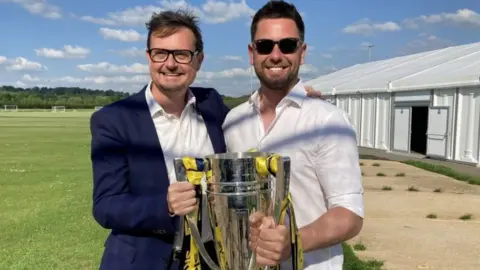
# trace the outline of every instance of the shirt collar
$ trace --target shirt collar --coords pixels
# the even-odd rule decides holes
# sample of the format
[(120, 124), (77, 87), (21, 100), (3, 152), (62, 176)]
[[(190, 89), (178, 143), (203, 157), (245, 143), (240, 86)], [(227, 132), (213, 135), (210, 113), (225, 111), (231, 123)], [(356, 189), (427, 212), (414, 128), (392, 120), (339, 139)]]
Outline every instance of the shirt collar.
[[(150, 81), (147, 86), (145, 93), (146, 99), (150, 113), (152, 117), (160, 113), (160, 114), (164, 114), (165, 112), (162, 106), (155, 100), (151, 91), (152, 81)], [(189, 87), (187, 91), (188, 96), (188, 100), (186, 106), (187, 107), (191, 106), (195, 106), (196, 100), (196, 99)]]
[[(300, 79), (297, 83), (289, 92), (280, 102), (279, 105), (283, 104), (284, 103), (288, 103), (297, 107), (301, 108), (303, 101), (306, 97), (306, 92), (304, 84), (302, 80)], [(249, 98), (249, 103), (253, 106), (257, 108), (259, 108), (259, 93), (258, 89), (257, 91), (253, 92)]]

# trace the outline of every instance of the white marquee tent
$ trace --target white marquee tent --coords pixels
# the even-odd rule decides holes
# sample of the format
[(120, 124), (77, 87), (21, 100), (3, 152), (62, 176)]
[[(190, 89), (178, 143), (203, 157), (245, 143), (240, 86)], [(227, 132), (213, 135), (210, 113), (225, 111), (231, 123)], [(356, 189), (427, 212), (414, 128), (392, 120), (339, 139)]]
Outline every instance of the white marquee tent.
[(327, 95), (329, 100), (348, 113), (357, 131), (359, 146), (397, 152), (416, 152), (432, 157), (474, 164), (480, 167), (480, 42), (452, 47), (384, 60), (355, 65), (306, 82), (309, 85)]

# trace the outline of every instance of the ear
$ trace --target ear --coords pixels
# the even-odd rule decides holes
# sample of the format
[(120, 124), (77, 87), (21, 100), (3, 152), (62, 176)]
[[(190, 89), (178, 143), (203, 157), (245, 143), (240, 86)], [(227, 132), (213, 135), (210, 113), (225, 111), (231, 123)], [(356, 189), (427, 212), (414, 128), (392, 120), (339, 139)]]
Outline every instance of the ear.
[(307, 51), (307, 45), (306, 43), (302, 43), (301, 48), (301, 64), (302, 66), (305, 62), (305, 58)]
[(252, 43), (249, 43), (248, 46), (248, 51), (249, 55), (250, 65), (253, 65), (254, 63), (254, 52), (255, 48), (254, 50)]
[(200, 70), (202, 64), (204, 59), (204, 54), (203, 52), (199, 52), (197, 55), (197, 63), (195, 67), (195, 68), (197, 71)]
[(146, 57), (149, 64), (150, 65), (151, 65), (151, 61), (152, 63), (150, 56), (149, 51), (148, 53), (148, 49), (146, 49), (145, 54)]

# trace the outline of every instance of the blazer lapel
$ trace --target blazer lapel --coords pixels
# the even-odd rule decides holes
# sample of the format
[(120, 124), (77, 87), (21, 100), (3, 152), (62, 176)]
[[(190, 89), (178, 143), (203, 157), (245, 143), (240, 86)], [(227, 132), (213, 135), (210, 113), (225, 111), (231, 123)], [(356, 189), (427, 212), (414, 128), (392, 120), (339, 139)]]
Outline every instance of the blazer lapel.
[[(145, 162), (152, 163), (152, 169), (156, 168), (160, 178), (158, 179), (168, 179), (168, 174), (165, 162), (164, 155), (148, 106), (145, 96), (146, 86), (140, 92), (132, 96), (132, 103), (131, 105), (135, 112), (136, 116), (134, 125), (136, 126), (139, 137), (139, 142), (146, 147), (143, 151), (146, 151), (148, 158)], [(169, 181), (161, 181), (161, 182), (165, 189), (168, 189)]]
[(206, 126), (208, 134), (210, 139), (215, 153), (222, 153), (226, 152), (226, 146), (223, 133), (222, 127), (220, 122), (217, 118), (213, 112), (212, 107), (215, 108), (204, 99), (198, 100), (197, 98), (196, 108), (197, 106), (197, 111), (202, 117)]

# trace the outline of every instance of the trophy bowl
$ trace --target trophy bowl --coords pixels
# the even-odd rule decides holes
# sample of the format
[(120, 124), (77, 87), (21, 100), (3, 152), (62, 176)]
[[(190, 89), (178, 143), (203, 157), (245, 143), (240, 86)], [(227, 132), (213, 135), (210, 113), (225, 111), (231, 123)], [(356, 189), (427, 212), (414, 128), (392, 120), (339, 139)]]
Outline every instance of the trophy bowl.
[[(203, 245), (195, 221), (187, 216), (188, 223), (191, 228), (192, 235), (202, 257), (211, 269), (225, 270), (248, 269), (256, 269), (254, 253), (249, 249), (249, 233), (250, 219), (253, 214), (272, 216), (277, 223), (282, 210), (282, 205), (288, 194), (289, 190), (290, 158), (267, 152), (236, 152), (230, 153), (208, 155), (202, 161), (202, 168), (206, 175), (206, 190), (208, 214), (216, 249), (218, 265), (209, 257)], [(180, 166), (182, 158), (175, 159), (177, 170), (185, 170), (185, 166)]]

